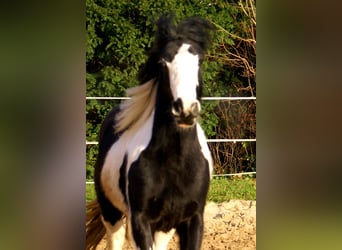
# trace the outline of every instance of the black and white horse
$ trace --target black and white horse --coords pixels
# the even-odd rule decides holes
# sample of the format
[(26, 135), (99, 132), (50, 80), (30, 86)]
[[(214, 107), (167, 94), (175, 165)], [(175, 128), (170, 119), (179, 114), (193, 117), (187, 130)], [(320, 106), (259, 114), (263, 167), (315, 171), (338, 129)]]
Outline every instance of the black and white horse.
[(186, 19), (176, 26), (169, 17), (163, 17), (158, 20), (154, 47), (150, 50), (148, 60), (139, 73), (140, 85), (126, 91), (131, 98), (122, 103), (117, 109), (113, 109), (102, 124), (99, 141), (99, 153), (95, 171), (95, 184), (97, 199), (101, 212), (101, 218), (106, 230), (107, 240), (107, 249), (121, 249), (126, 235), (125, 219), (127, 223), (128, 233), (136, 249), (146, 250), (151, 249), (167, 249), (167, 244), (176, 230), (179, 236), (181, 249), (200, 249), (203, 232), (203, 215), (212, 167), (212, 160), (203, 130), (197, 122), (201, 107), (200, 102), (202, 87), (201, 69), (205, 51), (209, 41), (209, 33), (212, 27), (207, 21), (195, 17)]

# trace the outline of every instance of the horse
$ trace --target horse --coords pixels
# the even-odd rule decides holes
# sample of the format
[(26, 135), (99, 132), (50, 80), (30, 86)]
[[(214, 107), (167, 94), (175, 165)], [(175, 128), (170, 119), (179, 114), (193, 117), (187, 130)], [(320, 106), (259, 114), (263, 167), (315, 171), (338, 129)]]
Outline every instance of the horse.
[(162, 16), (156, 23), (157, 27), (154, 43), (148, 54), (148, 58), (138, 74), (139, 85), (127, 90), (129, 98), (110, 111), (101, 126), (99, 138), (99, 150), (95, 169), (94, 180), (97, 199), (88, 206), (86, 229), (87, 235), (87, 249), (94, 249), (105, 234), (107, 238), (107, 250), (122, 249), (126, 236), (130, 239), (135, 249), (147, 250), (151, 249), (166, 250), (169, 241), (175, 232), (179, 235), (179, 245), (181, 250), (200, 250), (203, 236), (203, 216), (213, 163), (204, 132), (198, 122), (201, 109), (200, 100), (203, 86), (202, 73), (202, 65), (205, 53), (210, 42), (210, 37), (213, 26), (207, 21), (199, 17), (188, 17), (176, 25), (171, 16)]

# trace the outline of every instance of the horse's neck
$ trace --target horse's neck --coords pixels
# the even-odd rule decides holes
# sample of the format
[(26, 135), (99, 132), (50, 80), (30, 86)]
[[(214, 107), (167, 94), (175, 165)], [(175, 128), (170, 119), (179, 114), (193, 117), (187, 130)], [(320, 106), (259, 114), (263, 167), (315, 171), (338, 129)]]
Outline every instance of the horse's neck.
[(183, 129), (178, 127), (177, 126), (172, 115), (170, 111), (166, 111), (168, 107), (162, 107), (162, 105), (156, 107), (154, 117), (153, 133), (152, 138), (152, 143), (153, 142), (166, 146), (164, 147), (180, 146), (181, 148), (186, 147), (192, 143), (197, 137), (197, 129), (196, 125), (190, 128)]
[[(171, 92), (165, 88), (163, 89), (162, 83), (160, 83), (157, 90), (154, 118), (153, 133), (152, 138), (154, 138), (156, 143), (160, 143), (162, 139), (167, 147), (172, 146), (172, 144), (182, 145), (186, 145), (190, 142), (193, 142), (197, 137), (197, 133), (196, 126), (189, 128), (185, 129), (181, 129), (177, 127), (172, 114), (171, 109), (173, 100)], [(158, 82), (163, 82), (162, 78)]]
[(173, 122), (173, 117), (171, 113), (172, 101), (171, 93), (167, 93), (166, 89), (162, 89), (161, 84), (159, 84), (156, 98), (155, 107), (154, 128), (158, 130), (166, 126), (171, 126)]

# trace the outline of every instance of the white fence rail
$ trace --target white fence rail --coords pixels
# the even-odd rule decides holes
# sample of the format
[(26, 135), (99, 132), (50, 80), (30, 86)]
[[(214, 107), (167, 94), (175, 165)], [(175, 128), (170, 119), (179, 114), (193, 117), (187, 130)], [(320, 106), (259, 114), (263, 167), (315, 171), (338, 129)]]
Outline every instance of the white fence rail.
[[(256, 97), (203, 97), (200, 99), (205, 100), (256, 100)], [(86, 97), (86, 100), (97, 100), (123, 100), (130, 99), (130, 97)]]
[[(256, 100), (256, 97), (203, 97), (200, 99), (209, 101), (214, 100), (234, 101), (239, 100)], [(207, 142), (234, 142), (232, 143), (241, 142), (256, 142), (256, 139), (207, 139)], [(129, 97), (86, 97), (86, 100), (123, 100), (130, 99)], [(213, 174), (212, 176), (215, 177), (234, 176), (249, 175), (253, 175), (257, 173), (255, 172), (241, 172), (243, 173), (222, 174), (217, 175)], [(96, 145), (99, 143), (96, 141), (86, 141), (86, 145)], [(94, 182), (89, 181), (85, 183), (88, 184), (94, 184)]]
[[(223, 174), (214, 174), (210, 175), (213, 177), (220, 177), (235, 176), (249, 175), (253, 175), (257, 173), (255, 172), (244, 172), (242, 173)], [(86, 181), (87, 186), (89, 184), (94, 184), (94, 181)]]
[[(232, 143), (241, 142), (256, 142), (256, 139), (207, 139), (207, 142), (234, 142)], [(99, 143), (96, 141), (86, 141), (86, 145), (96, 145)]]

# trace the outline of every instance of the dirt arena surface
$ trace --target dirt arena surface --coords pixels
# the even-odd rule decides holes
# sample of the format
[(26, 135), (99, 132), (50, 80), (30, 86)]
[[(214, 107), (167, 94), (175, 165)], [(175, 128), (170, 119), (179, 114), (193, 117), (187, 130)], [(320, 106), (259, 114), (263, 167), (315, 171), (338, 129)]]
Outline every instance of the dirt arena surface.
[[(216, 203), (210, 202), (206, 204), (204, 219), (205, 219), (204, 234), (202, 245), (202, 250), (249, 250), (256, 249), (256, 201), (234, 200), (228, 201), (230, 202)], [(169, 243), (168, 250), (174, 250), (179, 249), (177, 243), (178, 240), (176, 234)], [(105, 240), (102, 240), (96, 250), (101, 250), (105, 249)], [(127, 240), (124, 247), (124, 250), (132, 250)]]

